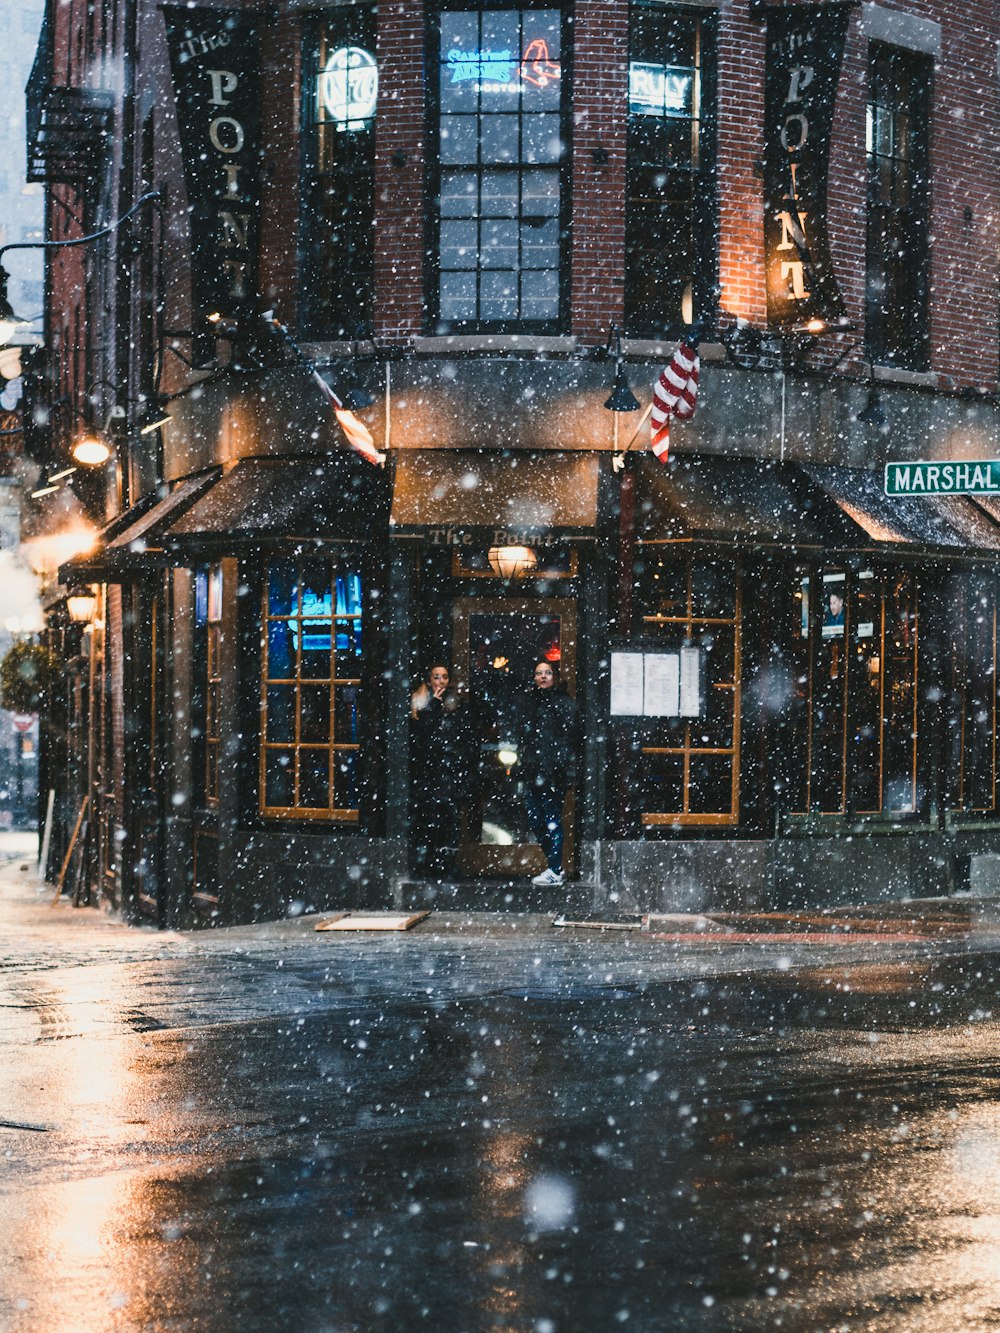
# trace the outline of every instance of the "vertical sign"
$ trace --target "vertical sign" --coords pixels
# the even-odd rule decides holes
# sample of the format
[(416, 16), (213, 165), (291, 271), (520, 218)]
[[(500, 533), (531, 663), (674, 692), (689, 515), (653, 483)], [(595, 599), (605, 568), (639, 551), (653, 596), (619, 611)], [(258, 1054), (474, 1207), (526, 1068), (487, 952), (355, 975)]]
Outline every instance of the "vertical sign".
[(259, 186), (260, 132), (260, 61), (257, 22), (253, 15), (236, 10), (165, 5), (164, 10), (189, 210), (192, 247), (192, 296), (196, 320), (213, 312), (234, 319), (252, 312), (258, 284), (260, 191)]
[(802, 4), (767, 8), (767, 46), (765, 80), (764, 174), (764, 231), (768, 318), (770, 325), (800, 325), (816, 319), (828, 322), (843, 318), (845, 312), (833, 270), (827, 238), (827, 181), (834, 106), (852, 3)]

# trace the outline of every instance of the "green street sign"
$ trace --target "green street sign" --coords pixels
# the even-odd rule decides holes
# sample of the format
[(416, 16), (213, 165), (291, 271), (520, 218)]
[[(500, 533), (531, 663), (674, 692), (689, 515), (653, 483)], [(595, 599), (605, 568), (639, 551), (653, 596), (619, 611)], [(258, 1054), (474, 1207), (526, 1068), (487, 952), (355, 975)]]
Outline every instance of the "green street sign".
[(886, 463), (885, 468), (884, 494), (891, 496), (920, 497), (965, 494), (1000, 494), (1000, 460), (980, 461)]

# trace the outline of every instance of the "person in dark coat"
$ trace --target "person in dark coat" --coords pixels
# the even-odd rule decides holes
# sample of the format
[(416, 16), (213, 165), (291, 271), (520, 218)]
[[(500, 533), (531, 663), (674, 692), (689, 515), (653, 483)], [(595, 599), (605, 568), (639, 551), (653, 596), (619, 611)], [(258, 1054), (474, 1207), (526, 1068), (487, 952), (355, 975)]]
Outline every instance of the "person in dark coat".
[(559, 682), (557, 668), (545, 658), (535, 662), (533, 677), (520, 725), (518, 743), (518, 760), (529, 824), (548, 861), (547, 869), (531, 881), (540, 887), (563, 884), (562, 853), (564, 837), (562, 823), (563, 805), (568, 788), (576, 782), (579, 723), (577, 706)]
[(411, 787), (415, 793), (413, 826), (416, 842), (418, 872), (446, 877), (453, 875), (460, 837), (461, 807), (469, 798), (470, 762), (470, 739), (466, 717), (455, 693), (450, 687), (450, 669), (445, 663), (434, 663), (425, 680), (411, 696), (411, 720), (414, 736), (414, 781)]

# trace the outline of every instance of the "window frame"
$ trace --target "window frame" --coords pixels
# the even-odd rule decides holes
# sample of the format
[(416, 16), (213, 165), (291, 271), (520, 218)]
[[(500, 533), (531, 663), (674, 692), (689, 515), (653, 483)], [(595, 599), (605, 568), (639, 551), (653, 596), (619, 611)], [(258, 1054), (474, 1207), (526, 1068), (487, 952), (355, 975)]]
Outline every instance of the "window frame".
[[(569, 330), (571, 315), (572, 218), (572, 128), (573, 30), (571, 10), (558, 0), (498, 0), (471, 8), (457, 0), (445, 0), (427, 8), (425, 39), (427, 67), (434, 75), (429, 77), (426, 103), (427, 145), (425, 185), (425, 309), (426, 331), (433, 335), (517, 334), (528, 336), (557, 336)], [(562, 84), (559, 111), (561, 151), (557, 167), (559, 182), (559, 223), (558, 314), (554, 320), (442, 320), (440, 247), (441, 219), (440, 197), (442, 169), (439, 150), (441, 113), (439, 67), (441, 16), (449, 11), (480, 14), (493, 10), (557, 10), (560, 15), (560, 80)], [(475, 169), (478, 175), (483, 167), (477, 162)], [(517, 170), (526, 165), (518, 161)]]
[[(920, 373), (930, 370), (931, 200), (931, 150), (933, 91), (933, 62), (931, 56), (884, 43), (870, 42), (866, 104), (866, 192), (865, 345), (870, 361)], [(910, 203), (884, 202), (879, 196), (879, 162), (890, 162), (888, 186), (894, 196), (900, 184), (896, 163), (904, 160), (896, 152), (899, 119), (905, 114), (909, 124)], [(890, 125), (891, 145), (888, 153), (876, 152), (881, 71), (886, 67), (894, 71)], [(912, 231), (912, 245), (920, 250), (917, 263), (894, 261), (891, 250), (903, 231)], [(905, 74), (907, 92), (903, 94), (899, 70)]]
[[(365, 783), (363, 771), (365, 723), (365, 692), (371, 625), (365, 610), (364, 591), (366, 575), (363, 561), (355, 554), (328, 551), (316, 555), (275, 554), (260, 567), (258, 613), (259, 653), (257, 680), (259, 720), (258, 737), (258, 779), (256, 816), (265, 823), (280, 820), (353, 826), (360, 825)], [(291, 677), (269, 677), (269, 632), (272, 623), (299, 621), (300, 630), (294, 658), (297, 666), (305, 649), (305, 623), (321, 618), (302, 614), (302, 569), (308, 565), (325, 565), (331, 590), (331, 671), (329, 677), (304, 677), (296, 670)], [(328, 750), (329, 803), (326, 807), (304, 806), (295, 800), (292, 805), (269, 805), (267, 801), (267, 760), (269, 751), (290, 751), (293, 756), (293, 782), (296, 795), (299, 791), (300, 754), (305, 750), (315, 751)], [(310, 690), (329, 686), (329, 738), (325, 743), (301, 740), (301, 706), (303, 687)], [(290, 741), (271, 741), (268, 737), (268, 690), (277, 685), (291, 688), (294, 713), (294, 738)], [(298, 612), (288, 616), (272, 614), (269, 603), (272, 569), (281, 564), (295, 564)], [(337, 674), (336, 648), (337, 624), (348, 621), (357, 622), (362, 632), (362, 650), (358, 657), (359, 676), (344, 677)], [(355, 782), (359, 800), (357, 807), (338, 806), (335, 802), (337, 791), (334, 768), (339, 751), (356, 755)], [(356, 717), (358, 740), (349, 742), (338, 742), (336, 723), (337, 690), (346, 687), (357, 688)], [(341, 573), (357, 576), (361, 593), (359, 612), (338, 615), (335, 601), (336, 581)]]
[[(692, 321), (707, 324), (715, 322), (718, 302), (719, 238), (717, 64), (718, 15), (713, 11), (661, 4), (654, 0), (631, 0), (629, 7), (629, 30), (626, 78), (626, 101), (628, 105), (633, 46), (633, 21), (638, 10), (667, 15), (672, 22), (689, 22), (697, 28), (699, 86), (697, 123), (700, 165), (692, 170), (693, 179), (691, 212), (688, 225), (692, 234)], [(633, 212), (631, 179), (640, 169), (632, 163), (633, 125), (642, 119), (626, 109), (625, 224), (623, 263), (624, 282), (623, 287), (625, 329), (631, 336), (671, 340), (681, 336), (687, 325), (683, 318), (674, 319), (662, 308), (652, 317), (642, 317), (648, 303), (641, 292), (634, 292), (634, 273), (630, 260), (633, 249), (630, 239)], [(644, 229), (635, 223), (640, 236)]]
[[(321, 58), (325, 43), (333, 46), (332, 33), (339, 27), (341, 44), (369, 44), (377, 60), (377, 15), (375, 3), (340, 5), (312, 17), (302, 28), (301, 155), (299, 231), (299, 324), (304, 335), (322, 339), (360, 338), (372, 321), (375, 307), (375, 251), (374, 238), (376, 207), (375, 161), (378, 107), (368, 128), (360, 133), (367, 136), (365, 165), (345, 164), (326, 173), (320, 170), (322, 120), (318, 105)], [(339, 299), (324, 284), (324, 270), (336, 265), (326, 257), (330, 236), (320, 204), (325, 182), (348, 177), (362, 182), (366, 174), (369, 179), (364, 217), (356, 229), (363, 242), (367, 262), (356, 281), (356, 290), (364, 289), (363, 299), (352, 302), (352, 293), (344, 290)]]

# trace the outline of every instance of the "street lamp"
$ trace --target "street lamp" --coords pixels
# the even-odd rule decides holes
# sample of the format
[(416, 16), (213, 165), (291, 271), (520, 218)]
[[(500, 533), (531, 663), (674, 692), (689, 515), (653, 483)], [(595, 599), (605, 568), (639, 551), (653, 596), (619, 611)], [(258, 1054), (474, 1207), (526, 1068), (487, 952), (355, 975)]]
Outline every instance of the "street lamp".
[(77, 585), (68, 592), (66, 599), (67, 610), (71, 622), (75, 624), (88, 624), (92, 621), (97, 602), (97, 597), (92, 587), (88, 585)]

